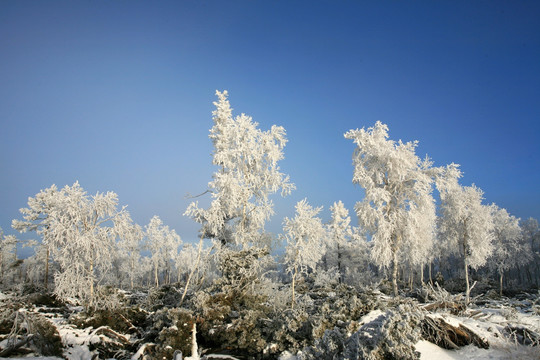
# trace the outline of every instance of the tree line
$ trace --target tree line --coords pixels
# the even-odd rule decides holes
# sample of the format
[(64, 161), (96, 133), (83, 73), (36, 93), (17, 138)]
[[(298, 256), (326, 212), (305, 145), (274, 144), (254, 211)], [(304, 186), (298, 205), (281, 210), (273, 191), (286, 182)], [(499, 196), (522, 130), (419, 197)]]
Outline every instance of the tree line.
[[(538, 289), (540, 274), (540, 233), (538, 221), (532, 218), (522, 221), (496, 205), (485, 203), (482, 190), (476, 186), (460, 185), (461, 172), (457, 164), (435, 167), (428, 157), (421, 159), (416, 153), (417, 143), (389, 140), (389, 127), (378, 121), (371, 127), (348, 131), (343, 137), (354, 142), (352, 182), (362, 187), (366, 195), (353, 207), (359, 226), (352, 226), (348, 209), (338, 200), (330, 207), (331, 217), (327, 223), (319, 217), (322, 207), (313, 207), (306, 198), (297, 203), (295, 217), (283, 219), (283, 232), (276, 237), (265, 231), (265, 225), (274, 213), (271, 196), (277, 193), (287, 197), (296, 187), (279, 166), (287, 141), (285, 128), (275, 125), (265, 132), (249, 115), (233, 116), (227, 92), (218, 92), (209, 136), (213, 144), (212, 162), (216, 168), (206, 192), (212, 200), (206, 209), (194, 200), (183, 213), (200, 225), (199, 244), (183, 243), (179, 235), (155, 216), (143, 227), (135, 223), (113, 192), (90, 195), (78, 183), (60, 188), (54, 185), (29, 198), (26, 208), (20, 209), (21, 218), (12, 221), (13, 229), (22, 232), (34, 232), (40, 239), (23, 244), (34, 248), (34, 255), (22, 260), (17, 257), (17, 237), (0, 232), (0, 281), (3, 289), (32, 284), (51, 291), (61, 299), (74, 299), (87, 306), (98, 306), (105, 296), (107, 287), (134, 289), (175, 283), (183, 288), (182, 302), (187, 293), (217, 282), (246, 291), (252, 283), (271, 276), (290, 287), (290, 305), (294, 308), (297, 285), (303, 282), (362, 284), (388, 281), (394, 296), (399, 295), (399, 286), (461, 279), (467, 304), (475, 282), (471, 277), (496, 279), (501, 296), (504, 286)], [(280, 242), (285, 245), (285, 253), (279, 257), (271, 253)]]

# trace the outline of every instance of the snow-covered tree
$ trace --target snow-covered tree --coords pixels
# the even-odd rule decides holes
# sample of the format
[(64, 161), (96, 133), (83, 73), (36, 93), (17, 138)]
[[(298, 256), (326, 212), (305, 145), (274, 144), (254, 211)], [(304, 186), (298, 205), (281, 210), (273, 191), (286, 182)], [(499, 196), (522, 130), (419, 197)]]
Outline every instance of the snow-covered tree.
[(435, 208), (432, 194), (434, 173), (429, 159), (421, 160), (415, 153), (417, 141), (404, 143), (388, 140), (388, 127), (378, 120), (373, 128), (351, 130), (345, 134), (345, 138), (353, 140), (357, 146), (353, 154), (353, 163), (354, 167), (353, 182), (365, 189), (365, 198), (356, 204), (355, 209), (361, 227), (370, 232), (373, 245), (371, 255), (373, 260), (379, 267), (392, 268), (393, 295), (398, 296), (397, 278), (401, 252), (406, 247), (408, 259), (416, 264), (422, 264), (430, 248), (435, 228)]
[(313, 208), (305, 199), (296, 204), (296, 214), (294, 218), (290, 219), (286, 217), (283, 224), (284, 236), (287, 243), (285, 257), (286, 271), (292, 275), (292, 305), (294, 308), (295, 298), (295, 286), (298, 275), (309, 271), (315, 269), (323, 254), (323, 249), (322, 244), (326, 233), (321, 220), (318, 216), (323, 207)]
[(514, 267), (527, 264), (531, 259), (531, 251), (530, 244), (524, 241), (522, 234), (522, 230), (519, 224), (520, 219), (511, 215), (504, 209), (498, 207), (497, 205), (492, 204), (493, 222), (493, 244), (494, 250), (489, 262), (490, 268), (496, 270), (499, 276), (500, 284), (500, 294), (502, 297), (503, 285), (503, 278), (504, 272)]
[[(133, 289), (137, 281), (138, 281), (142, 278), (145, 269), (141, 265), (141, 259), (142, 243), (144, 236), (144, 232), (140, 225), (130, 222), (129, 219), (126, 219), (119, 223), (118, 229), (119, 233), (118, 250), (118, 256), (120, 263), (120, 271), (128, 279), (130, 288)], [(126, 212), (125, 215), (129, 216)]]
[(18, 259), (17, 256), (17, 245), (18, 241), (16, 237), (12, 235), (5, 235), (1, 227), (0, 230), (0, 284), (5, 284), (6, 280), (13, 271)]
[(118, 195), (112, 192), (98, 193), (90, 197), (77, 181), (73, 186), (66, 186), (60, 190), (54, 185), (47, 189), (41, 191), (33, 198), (28, 198), (28, 207), (20, 210), (23, 215), (24, 220), (13, 220), (13, 227), (20, 231), (33, 231), (42, 236), (42, 241), (60, 267), (60, 272), (55, 275), (55, 294), (61, 298), (78, 298), (87, 304), (92, 305), (94, 294), (94, 288), (110, 269), (115, 251), (119, 223), (129, 218), (125, 213), (125, 208), (118, 209)]
[(43, 237), (42, 245), (44, 248), (45, 261), (44, 285), (45, 289), (48, 289), (50, 258), (50, 248), (49, 244), (50, 240), (45, 240), (46, 236), (48, 238), (51, 232), (50, 229), (53, 219), (49, 217), (49, 212), (55, 208), (58, 196), (58, 190), (55, 184), (41, 191), (33, 197), (28, 197), (28, 208), (19, 209), (25, 221), (13, 220), (12, 225), (13, 228), (21, 232), (34, 231), (39, 235)]
[(451, 170), (454, 175), (446, 177), (453, 180), (437, 184), (441, 198), (439, 225), (440, 236), (445, 246), (444, 250), (449, 254), (455, 254), (464, 260), (464, 264), (466, 288), (466, 304), (468, 304), (470, 296), (469, 267), (476, 269), (485, 264), (493, 249), (493, 220), (491, 208), (482, 204), (483, 196), (482, 190), (475, 186), (465, 187), (459, 185), (457, 179), (462, 175), (455, 166)]
[(341, 201), (337, 201), (330, 207), (331, 213), (331, 220), (326, 226), (327, 231), (326, 244), (326, 260), (330, 265), (336, 267), (339, 275), (339, 283), (343, 282), (346, 272), (351, 268), (351, 262), (358, 263), (367, 256), (367, 246), (363, 238), (359, 233), (357, 228), (351, 226), (349, 212)]
[(530, 285), (534, 282), (537, 287), (539, 286), (540, 274), (540, 227), (537, 219), (529, 218), (521, 223), (522, 232), (524, 240), (529, 243), (531, 249), (531, 253), (532, 259), (531, 264), (526, 270)]
[(153, 267), (155, 287), (159, 286), (159, 274), (163, 272), (166, 278), (172, 273), (172, 263), (176, 258), (179, 249), (181, 245), (181, 239), (174, 229), (169, 229), (169, 227), (163, 224), (162, 220), (158, 216), (154, 216), (146, 227), (146, 236), (147, 238), (146, 249), (151, 252), (151, 258)]
[(213, 164), (219, 167), (208, 186), (213, 200), (208, 209), (200, 209), (197, 202), (191, 203), (185, 213), (202, 225), (201, 237), (217, 239), (223, 243), (245, 246), (250, 244), (259, 245), (264, 233), (264, 225), (273, 213), (273, 205), (268, 196), (281, 190), (282, 197), (288, 194), (295, 188), (288, 177), (281, 172), (278, 163), (283, 157), (283, 148), (287, 142), (284, 127), (274, 126), (268, 131), (258, 130), (258, 124), (245, 114), (233, 118), (226, 91), (222, 92), (216, 91), (219, 101), (214, 103), (216, 109), (213, 113), (214, 124), (209, 135), (213, 143)]

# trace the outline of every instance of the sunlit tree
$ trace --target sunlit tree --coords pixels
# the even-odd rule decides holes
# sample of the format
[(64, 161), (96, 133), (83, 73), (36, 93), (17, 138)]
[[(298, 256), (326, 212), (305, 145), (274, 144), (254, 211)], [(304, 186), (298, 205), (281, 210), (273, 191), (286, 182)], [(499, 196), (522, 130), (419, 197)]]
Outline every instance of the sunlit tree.
[(525, 265), (531, 260), (531, 249), (530, 244), (526, 242), (522, 234), (522, 230), (519, 224), (520, 219), (510, 215), (507, 211), (493, 204), (492, 206), (493, 218), (493, 245), (494, 250), (489, 262), (489, 266), (497, 272), (499, 276), (500, 286), (500, 294), (502, 297), (503, 285), (503, 280), (504, 272), (515, 267)]
[(290, 219), (286, 217), (283, 224), (284, 236), (287, 244), (285, 256), (286, 270), (292, 277), (292, 305), (294, 308), (295, 300), (295, 287), (298, 276), (316, 268), (317, 264), (323, 255), (323, 243), (326, 233), (321, 220), (318, 216), (323, 207), (314, 208), (304, 199), (296, 204), (296, 214), (294, 218)]
[(196, 201), (190, 204), (185, 214), (189, 216), (202, 225), (201, 233), (204, 238), (212, 238), (227, 244), (244, 246), (250, 244), (259, 245), (263, 237), (265, 223), (273, 214), (273, 204), (268, 196), (280, 191), (283, 196), (289, 194), (294, 188), (288, 177), (279, 170), (278, 162), (283, 159), (283, 149), (287, 141), (283, 127), (273, 125), (269, 131), (258, 130), (258, 123), (254, 122), (251, 117), (244, 114), (234, 117), (227, 97), (228, 93), (217, 91), (218, 102), (214, 102), (216, 109), (213, 113), (214, 125), (209, 134), (214, 146), (212, 163), (218, 167), (209, 185), (212, 201), (209, 208), (201, 209)]
[(171, 274), (171, 264), (176, 258), (179, 249), (182, 244), (180, 236), (174, 230), (163, 224), (162, 220), (158, 216), (154, 216), (146, 227), (146, 236), (147, 238), (146, 249), (151, 252), (151, 258), (153, 266), (153, 270), (155, 286), (159, 286), (159, 274), (164, 272), (166, 279)]
[(531, 264), (526, 270), (530, 285), (534, 282), (537, 287), (539, 286), (540, 274), (540, 227), (537, 219), (532, 218), (528, 218), (521, 223), (522, 233), (525, 241), (529, 243), (531, 249), (531, 253), (532, 259)]
[(18, 259), (17, 256), (17, 245), (18, 241), (16, 237), (12, 235), (5, 235), (1, 227), (0, 230), (0, 284), (5, 284), (6, 280), (9, 276), (8, 275), (13, 272)]
[(115, 249), (118, 236), (122, 236), (118, 230), (119, 223), (129, 220), (124, 208), (118, 208), (118, 195), (112, 192), (101, 193), (91, 196), (76, 182), (73, 186), (66, 186), (59, 191), (54, 185), (47, 189), (41, 191), (35, 197), (28, 200), (28, 208), (20, 209), (24, 220), (13, 220), (13, 227), (21, 231), (35, 231), (42, 237), (42, 241), (59, 265), (60, 270), (55, 276), (55, 294), (64, 299), (72, 297), (78, 299), (91, 306), (94, 299), (94, 289), (111, 267), (113, 258), (116, 253)]
[(431, 163), (428, 159), (422, 160), (414, 153), (418, 142), (397, 142), (388, 139), (388, 127), (379, 121), (374, 126), (367, 129), (351, 130), (345, 134), (345, 138), (353, 140), (356, 145), (353, 155), (353, 183), (360, 185), (365, 191), (365, 198), (356, 204), (355, 209), (361, 227), (369, 232), (373, 246), (371, 254), (373, 260), (378, 266), (392, 269), (392, 280), (394, 296), (398, 295), (397, 279), (401, 253), (405, 247), (412, 256), (411, 261), (419, 264), (426, 258), (432, 241), (435, 227), (435, 208), (432, 194), (434, 181)]
[[(493, 251), (493, 219), (491, 207), (482, 204), (483, 196), (483, 191), (474, 185), (467, 187), (461, 186), (457, 180), (461, 175), (458, 169), (454, 168), (453, 181), (449, 181), (445, 184), (438, 184), (441, 198), (439, 228), (441, 238), (444, 243), (444, 251), (448, 254), (454, 254), (463, 259), (466, 286), (465, 303), (469, 303), (471, 288), (469, 278), (469, 268), (476, 269), (484, 265)], [(452, 175), (446, 178), (452, 179)]]

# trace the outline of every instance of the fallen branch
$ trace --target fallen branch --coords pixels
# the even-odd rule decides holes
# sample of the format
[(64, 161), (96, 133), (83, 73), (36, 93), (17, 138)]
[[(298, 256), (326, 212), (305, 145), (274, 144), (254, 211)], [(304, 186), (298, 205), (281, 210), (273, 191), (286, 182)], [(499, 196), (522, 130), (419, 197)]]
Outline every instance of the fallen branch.
[(440, 318), (433, 318), (429, 316), (426, 316), (421, 324), (423, 338), (443, 348), (454, 350), (466, 345), (473, 344), (480, 348), (489, 349), (489, 343), (471, 330), (461, 324), (457, 327), (449, 324)]
[(30, 335), (25, 337), (16, 343), (12, 345), (7, 347), (7, 348), (0, 351), (0, 357), (7, 357), (14, 352), (20, 348), (25, 345), (33, 339), (34, 335)]
[(88, 337), (89, 338), (90, 338), (95, 335), (99, 335), (102, 334), (107, 336), (118, 343), (119, 344), (124, 345), (129, 344), (129, 340), (123, 335), (116, 332), (108, 327), (104, 326), (101, 326), (94, 330)]

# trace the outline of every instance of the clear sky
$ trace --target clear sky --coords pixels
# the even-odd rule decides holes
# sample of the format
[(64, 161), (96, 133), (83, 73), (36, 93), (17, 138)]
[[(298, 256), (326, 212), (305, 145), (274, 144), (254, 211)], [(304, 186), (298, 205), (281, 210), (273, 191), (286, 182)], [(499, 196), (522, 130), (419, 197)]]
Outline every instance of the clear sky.
[(184, 195), (204, 192), (214, 170), (211, 162), (212, 145), (208, 137), (216, 89), (228, 90), (234, 112), (250, 114), (263, 130), (274, 124), (285, 127), (289, 140), (281, 166), (298, 188), (287, 198), (274, 197), (277, 212), (268, 230), (279, 233), (283, 216), (294, 216), (294, 204), (306, 196), (311, 205), (324, 206), (323, 221), (329, 221), (329, 205), (341, 199), (351, 212), (355, 202), (362, 199), (363, 192), (352, 184), (352, 142), (342, 136), (350, 129), (372, 126), (378, 119), (389, 126), (391, 139), (419, 140), (418, 155), (429, 155), (438, 166), (454, 162), (462, 165), (464, 186), (474, 183), (485, 191), (486, 203), (494, 202), (520, 218), (540, 217), (540, 144), (540, 1), (293, 1), (286, 0), (244, 1), (28, 1), (2, 0), (0, 10), (0, 226), (11, 235), (11, 219), (20, 218), (18, 209), (26, 206), (27, 198), (54, 184), (60, 187), (78, 182), (91, 194), (113, 190), (138, 224), (145, 226), (153, 215), (158, 215), (187, 242), (196, 239), (198, 226), (182, 214), (190, 201)]

